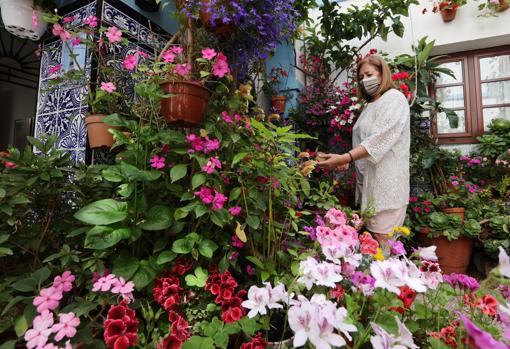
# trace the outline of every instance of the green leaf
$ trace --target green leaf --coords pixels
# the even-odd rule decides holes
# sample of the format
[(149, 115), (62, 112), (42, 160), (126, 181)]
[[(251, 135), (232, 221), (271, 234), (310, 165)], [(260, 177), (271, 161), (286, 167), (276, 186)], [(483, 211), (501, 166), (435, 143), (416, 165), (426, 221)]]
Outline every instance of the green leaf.
[(1, 188), (0, 189), (0, 198), (4, 198), (6, 196), (6, 192), (5, 189)]
[(421, 66), (429, 56), (431, 51), (433, 48), (435, 44), (435, 41), (432, 41), (426, 45), (420, 53), (419, 53), (417, 58), (419, 66)]
[(34, 297), (15, 296), (17, 297), (12, 298), (5, 307), (0, 315), (0, 317), (5, 315), (11, 308), (20, 302), (27, 299), (31, 299)]
[(200, 241), (198, 249), (200, 253), (200, 254), (209, 259), (213, 257), (213, 255), (214, 251), (218, 248), (217, 244), (211, 240), (207, 239)]
[(260, 326), (257, 322), (256, 318), (251, 318), (251, 319), (246, 316), (242, 318), (238, 322), (243, 332), (250, 336), (256, 334), (254, 333), (260, 330)]
[(112, 272), (117, 276), (122, 276), (127, 280), (131, 279), (138, 269), (140, 264), (138, 259), (136, 257), (132, 256), (127, 252), (119, 254), (121, 255), (115, 259), (113, 264), (113, 268)]
[(244, 230), (239, 222), (236, 222), (237, 224), (235, 231), (236, 236), (243, 242), (245, 243), (247, 242), (247, 238), (246, 234)]
[(181, 349), (215, 349), (214, 343), (212, 339), (208, 337), (192, 336), (189, 340), (184, 343), (183, 344)]
[(190, 211), (189, 207), (187, 205), (186, 207), (178, 208), (174, 213), (174, 219), (177, 221), (186, 217), (187, 217)]
[(15, 348), (17, 341), (15, 340), (11, 340), (6, 342), (1, 345), (0, 344), (0, 349), (15, 349)]
[(202, 288), (205, 286), (208, 275), (207, 271), (201, 268), (202, 267), (198, 267), (194, 270), (194, 274), (195, 275), (191, 274), (186, 275), (185, 280), (188, 286), (194, 286)]
[(102, 173), (103, 178), (111, 182), (122, 182), (124, 178), (122, 176), (120, 173), (119, 169), (116, 167), (110, 167), (108, 168), (103, 170)]
[(118, 201), (111, 199), (104, 199), (92, 203), (79, 210), (74, 216), (77, 219), (87, 224), (96, 225), (106, 225), (122, 221), (127, 217), (127, 203)]
[(51, 274), (51, 272), (49, 268), (48, 267), (44, 267), (39, 269), (32, 274), (32, 279), (33, 277), (38, 285), (40, 285), (41, 284), (48, 279)]
[(20, 337), (28, 330), (28, 324), (27, 320), (24, 315), (20, 315), (15, 321), (14, 328), (17, 336)]
[(250, 227), (254, 229), (258, 229), (258, 228), (260, 224), (260, 219), (256, 216), (251, 215), (246, 217), (246, 222)]
[(190, 253), (193, 248), (195, 244), (194, 240), (187, 238), (183, 238), (185, 239), (179, 239), (175, 241), (174, 242), (172, 246), (172, 251), (179, 254), (186, 254)]
[(239, 198), (239, 197), (241, 193), (241, 189), (240, 187), (236, 187), (230, 191), (229, 200), (229, 201), (233, 201)]
[(167, 228), (171, 226), (172, 220), (172, 216), (171, 212), (169, 208), (165, 206), (161, 206), (157, 206), (151, 207), (147, 213), (145, 220), (140, 226), (142, 229), (152, 231), (162, 230)]
[(174, 260), (177, 256), (177, 255), (175, 252), (167, 250), (168, 251), (162, 251), (158, 256), (156, 262), (159, 265), (165, 264)]
[(95, 226), (88, 232), (85, 241), (85, 248), (92, 249), (105, 249), (113, 246), (117, 244), (120, 240), (128, 238), (131, 236), (131, 230), (127, 228), (122, 228), (113, 230), (112, 228), (104, 226)]
[(248, 154), (248, 152), (241, 152), (237, 154), (233, 157), (232, 166), (236, 164), (245, 158)]
[(142, 171), (135, 166), (121, 160), (120, 165), (120, 169), (123, 175), (129, 180), (133, 181), (141, 178), (141, 173)]
[(260, 269), (265, 269), (264, 264), (257, 257), (253, 256), (247, 256), (246, 259), (251, 262)]
[(11, 287), (18, 291), (23, 292), (31, 292), (35, 290), (38, 286), (38, 284), (36, 280), (32, 278), (25, 278), (15, 282), (15, 283), (11, 285)]
[(134, 190), (134, 185), (131, 183), (123, 183), (125, 184), (121, 184), (117, 189), (117, 193), (125, 198), (130, 197)]
[(157, 275), (157, 271), (150, 265), (149, 261), (142, 260), (138, 269), (132, 279), (134, 283), (137, 290), (140, 290), (146, 287)]
[(199, 174), (195, 174), (192, 178), (192, 189), (195, 189), (202, 185), (206, 181), (206, 177), (204, 174), (200, 173)]
[(173, 183), (181, 179), (186, 176), (187, 172), (187, 165), (183, 164), (178, 164), (173, 167), (170, 172), (170, 175), (172, 183)]

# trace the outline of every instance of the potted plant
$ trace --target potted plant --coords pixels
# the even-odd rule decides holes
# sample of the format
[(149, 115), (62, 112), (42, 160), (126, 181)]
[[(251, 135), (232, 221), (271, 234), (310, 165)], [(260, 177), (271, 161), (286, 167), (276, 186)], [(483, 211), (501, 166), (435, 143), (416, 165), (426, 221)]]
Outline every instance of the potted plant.
[(271, 105), (273, 110), (279, 114), (285, 113), (286, 107), (286, 102), (288, 95), (286, 88), (288, 77), (288, 72), (280, 67), (273, 67), (263, 86), (263, 90), (265, 94), (271, 98)]
[(37, 40), (41, 39), (46, 30), (47, 25), (43, 19), (43, 15), (45, 11), (52, 11), (55, 7), (55, 3), (51, 0), (0, 0), (0, 4), (3, 24), (8, 32), (15, 36), (32, 40)]
[(454, 20), (456, 16), (458, 8), (466, 4), (466, 0), (443, 0), (434, 3), (433, 12), (435, 13), (440, 12), (441, 15), (444, 22), (450, 22)]
[(478, 5), (478, 9), (483, 13), (479, 16), (497, 16), (496, 13), (498, 12), (502, 12), (508, 9), (509, 7), (508, 0), (484, 0)]

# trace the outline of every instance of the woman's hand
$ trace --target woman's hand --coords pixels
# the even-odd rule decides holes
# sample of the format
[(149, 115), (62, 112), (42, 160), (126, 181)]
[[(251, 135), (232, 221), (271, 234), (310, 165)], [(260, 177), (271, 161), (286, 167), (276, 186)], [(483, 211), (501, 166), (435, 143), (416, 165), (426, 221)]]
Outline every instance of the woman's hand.
[[(344, 170), (348, 169), (348, 165), (350, 161), (350, 156), (346, 154), (319, 154), (317, 158), (318, 162), (317, 163), (318, 166), (329, 170), (333, 170), (337, 169)], [(344, 167), (347, 165), (347, 168)]]

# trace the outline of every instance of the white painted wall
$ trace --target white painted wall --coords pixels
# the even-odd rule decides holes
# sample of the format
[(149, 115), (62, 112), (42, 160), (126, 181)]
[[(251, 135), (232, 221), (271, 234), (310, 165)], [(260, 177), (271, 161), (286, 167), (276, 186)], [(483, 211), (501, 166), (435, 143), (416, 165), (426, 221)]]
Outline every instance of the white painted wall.
[[(499, 17), (477, 17), (480, 13), (477, 7), (480, 1), (469, 0), (467, 4), (459, 9), (455, 20), (448, 23), (443, 22), (440, 14), (435, 14), (430, 11), (432, 7), (432, 1), (426, 0), (420, 0), (420, 5), (413, 5), (410, 9), (410, 16), (402, 19), (406, 29), (403, 39), (391, 33), (386, 42), (379, 39), (374, 41), (366, 50), (373, 48), (387, 52), (392, 56), (404, 53), (411, 53), (411, 44), (426, 35), (430, 39), (435, 39), (436, 43), (433, 54), (445, 54), (475, 49), (479, 49), (510, 44), (510, 9), (497, 15)], [(348, 0), (341, 3), (344, 9), (353, 4), (361, 6), (369, 0)], [(314, 11), (315, 19), (320, 15), (320, 11)], [(425, 14), (421, 14), (424, 7), (430, 10)]]

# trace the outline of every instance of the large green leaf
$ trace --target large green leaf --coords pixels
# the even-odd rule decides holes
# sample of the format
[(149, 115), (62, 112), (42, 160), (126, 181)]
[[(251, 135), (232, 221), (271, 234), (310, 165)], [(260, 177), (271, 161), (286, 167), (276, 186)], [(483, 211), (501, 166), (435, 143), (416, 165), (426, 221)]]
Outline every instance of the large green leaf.
[(184, 343), (183, 344), (181, 349), (213, 349), (215, 348), (213, 339), (212, 339), (208, 337), (192, 336), (189, 340)]
[(195, 244), (195, 241), (189, 238), (185, 238), (181, 239), (175, 240), (172, 246), (172, 251), (179, 254), (186, 254), (191, 252)]
[(146, 260), (141, 260), (139, 267), (131, 280), (134, 282), (136, 290), (140, 290), (146, 287), (157, 275), (157, 271), (151, 266), (150, 262)]
[(172, 183), (177, 181), (181, 179), (186, 176), (187, 172), (187, 165), (183, 164), (178, 164), (173, 167), (170, 172), (170, 175)]
[(11, 287), (18, 291), (23, 292), (29, 292), (34, 291), (37, 287), (38, 286), (37, 281), (33, 278), (29, 277), (31, 278), (26, 278), (16, 281), (13, 285), (12, 283)]
[(212, 258), (213, 256), (214, 251), (218, 248), (217, 244), (211, 240), (207, 239), (200, 241), (198, 248), (200, 253), (200, 254), (207, 258)]
[(139, 260), (135, 257), (130, 255), (128, 251), (124, 251), (114, 260), (113, 265), (113, 269), (112, 271), (115, 275), (124, 277), (126, 279), (131, 279), (138, 269), (140, 264)]
[(206, 176), (202, 173), (198, 173), (200, 174), (195, 174), (192, 178), (192, 189), (195, 189), (202, 185), (206, 180)]
[(105, 249), (113, 246), (117, 244), (120, 240), (128, 238), (131, 236), (131, 230), (127, 228), (112, 229), (112, 228), (104, 226), (97, 226), (89, 230), (85, 239), (85, 248), (94, 249)]
[(166, 229), (171, 225), (172, 221), (172, 216), (171, 212), (169, 208), (165, 206), (161, 206), (157, 206), (151, 207), (147, 213), (145, 220), (140, 226), (142, 229), (147, 230), (153, 231)]
[(111, 199), (104, 199), (92, 203), (79, 210), (74, 216), (77, 219), (87, 224), (96, 225), (106, 225), (122, 221), (126, 218), (128, 213), (127, 210), (128, 207), (126, 202), (122, 202)]

